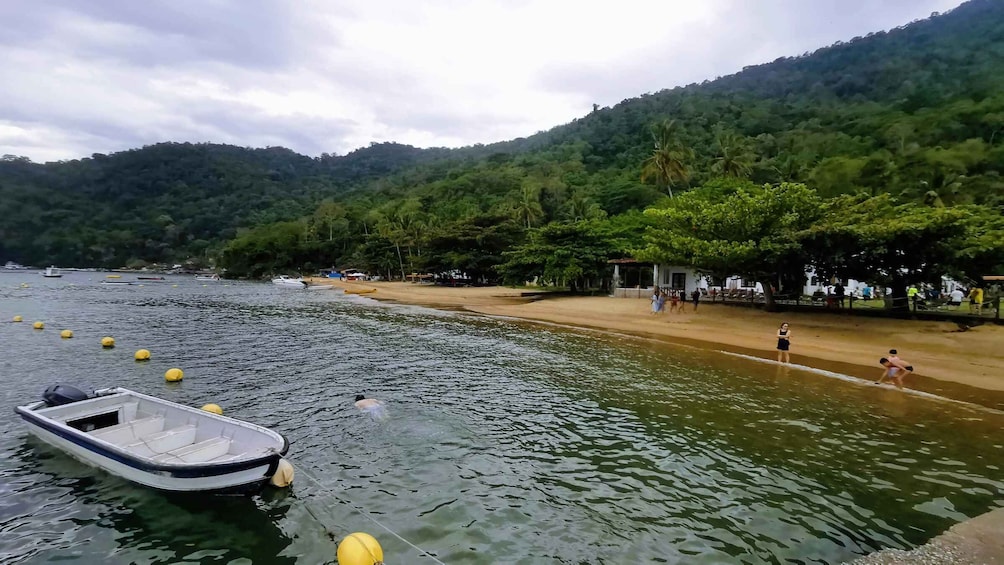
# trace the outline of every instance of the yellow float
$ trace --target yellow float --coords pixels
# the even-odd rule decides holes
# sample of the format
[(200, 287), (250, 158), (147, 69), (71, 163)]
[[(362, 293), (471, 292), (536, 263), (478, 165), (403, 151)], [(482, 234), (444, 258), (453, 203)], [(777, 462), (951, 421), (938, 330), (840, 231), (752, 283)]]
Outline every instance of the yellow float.
[(337, 549), (337, 560), (340, 565), (383, 565), (383, 551), (376, 539), (367, 533), (357, 532), (348, 535), (341, 541)]
[(146, 349), (141, 349), (136, 351), (133, 358), (137, 361), (146, 361), (150, 359), (151, 355), (150, 351)]
[(40, 330), (44, 329), (44, 322), (40, 321), (36, 321), (33, 325), (33, 329)]
[(21, 322), (23, 321), (23, 317), (20, 315), (15, 315), (13, 318), (13, 322)]
[(177, 382), (182, 380), (184, 375), (183, 371), (178, 368), (171, 368), (166, 371), (164, 376), (167, 382)]
[(67, 330), (62, 330), (60, 334), (61, 338), (66, 339), (72, 338), (74, 333), (70, 330), (66, 329)]
[(205, 411), (219, 415), (223, 415), (223, 410), (219, 405), (212, 403), (203, 406), (201, 409)]
[(270, 485), (280, 488), (288, 487), (293, 481), (295, 472), (291, 463), (285, 459), (280, 458), (276, 471), (270, 479)]
[(101, 338), (101, 343), (102, 347), (107, 348), (113, 348), (115, 345), (115, 339), (109, 336)]

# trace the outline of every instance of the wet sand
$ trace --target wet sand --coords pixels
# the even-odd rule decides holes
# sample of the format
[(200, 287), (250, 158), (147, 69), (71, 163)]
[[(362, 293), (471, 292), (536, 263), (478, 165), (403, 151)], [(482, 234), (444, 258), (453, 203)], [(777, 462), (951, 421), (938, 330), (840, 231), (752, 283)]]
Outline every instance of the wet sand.
[(335, 282), (323, 278), (314, 281), (350, 290), (377, 289), (366, 297), (444, 309), (457, 309), (489, 315), (503, 316), (613, 332), (776, 359), (776, 330), (783, 320), (791, 325), (791, 362), (876, 380), (883, 372), (877, 361), (892, 348), (917, 369), (906, 381), (907, 387), (1004, 409), (1004, 327), (988, 324), (961, 332), (955, 323), (882, 319), (818, 313), (768, 313), (749, 308), (702, 302), (695, 313), (691, 304), (687, 304), (683, 313), (650, 314), (650, 301), (643, 299), (600, 297), (556, 297), (537, 300), (523, 295), (523, 290), (504, 287), (449, 287), (397, 282)]

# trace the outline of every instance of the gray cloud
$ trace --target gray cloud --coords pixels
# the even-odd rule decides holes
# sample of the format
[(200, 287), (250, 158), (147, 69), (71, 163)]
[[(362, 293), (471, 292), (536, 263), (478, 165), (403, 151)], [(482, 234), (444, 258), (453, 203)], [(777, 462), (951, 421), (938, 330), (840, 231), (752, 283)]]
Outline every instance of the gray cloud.
[[(0, 83), (0, 153), (25, 154), (37, 160), (62, 159), (121, 150), (163, 141), (219, 142), (250, 146), (281, 145), (306, 154), (344, 153), (374, 141), (397, 141), (425, 147), (487, 143), (529, 135), (586, 114), (593, 102), (608, 106), (627, 98), (735, 72), (742, 68), (898, 25), (956, 5), (959, 0), (723, 0), (665, 6), (666, 0), (627, 0), (616, 8), (598, 0), (568, 6), (545, 0), (485, 0), (474, 5), (435, 0), (418, 4), (401, 0), (370, 4), (364, 0), (325, 1), (245, 0), (5, 0), (0, 5)], [(628, 28), (647, 7), (682, 16), (648, 25), (646, 37)]]
[(950, 9), (960, 2), (953, 0), (888, 0), (875, 2), (836, 0), (759, 0), (755, 2), (733, 0), (716, 4), (716, 17), (691, 28), (686, 35), (668, 34), (657, 48), (620, 60), (615, 64), (566, 66), (556, 63), (545, 68), (536, 78), (536, 84), (551, 92), (587, 93), (600, 105), (612, 105), (624, 99), (673, 87), (696, 83), (739, 72), (743, 67), (772, 61), (780, 57), (795, 56), (875, 31), (890, 29), (916, 19), (928, 17), (932, 12)]

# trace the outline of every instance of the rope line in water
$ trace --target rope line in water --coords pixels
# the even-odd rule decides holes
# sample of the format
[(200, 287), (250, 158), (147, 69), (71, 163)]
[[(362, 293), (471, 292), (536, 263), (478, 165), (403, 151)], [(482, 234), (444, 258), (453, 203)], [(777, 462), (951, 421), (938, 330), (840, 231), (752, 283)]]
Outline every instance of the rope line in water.
[[(365, 510), (348, 500), (344, 499), (301, 467), (300, 473), (308, 478), (323, 491), (325, 491), (338, 501), (351, 507), (378, 526), (404, 543), (430, 559), (440, 565), (447, 565), (427, 551), (409, 541), (383, 524)], [(305, 504), (308, 513), (324, 526), (324, 524), (310, 509), (309, 504)]]

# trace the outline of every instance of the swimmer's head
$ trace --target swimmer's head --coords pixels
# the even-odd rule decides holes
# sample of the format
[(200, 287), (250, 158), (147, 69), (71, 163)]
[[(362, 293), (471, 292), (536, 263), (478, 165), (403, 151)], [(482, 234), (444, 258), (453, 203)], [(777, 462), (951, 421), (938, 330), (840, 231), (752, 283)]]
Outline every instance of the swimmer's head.
[(897, 354), (897, 350), (895, 349), (890, 349), (888, 354), (895, 355)]
[(886, 358), (884, 357), (879, 359), (879, 361), (881, 365), (885, 365), (889, 364), (889, 360)]
[(359, 401), (365, 399), (365, 396), (362, 394), (357, 394), (355, 398), (355, 401)]

